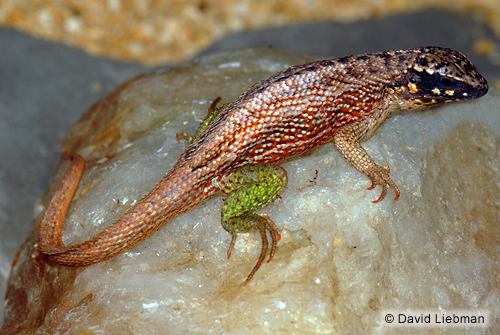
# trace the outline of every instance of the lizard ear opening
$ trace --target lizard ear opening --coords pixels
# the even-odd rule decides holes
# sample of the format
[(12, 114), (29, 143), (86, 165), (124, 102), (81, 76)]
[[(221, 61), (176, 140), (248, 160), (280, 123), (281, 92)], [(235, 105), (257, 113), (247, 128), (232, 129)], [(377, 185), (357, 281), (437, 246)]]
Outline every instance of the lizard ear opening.
[(450, 88), (451, 88), (453, 85), (454, 87), (453, 82), (450, 78), (445, 77), (441, 77), (440, 80), (440, 82), (443, 87)]

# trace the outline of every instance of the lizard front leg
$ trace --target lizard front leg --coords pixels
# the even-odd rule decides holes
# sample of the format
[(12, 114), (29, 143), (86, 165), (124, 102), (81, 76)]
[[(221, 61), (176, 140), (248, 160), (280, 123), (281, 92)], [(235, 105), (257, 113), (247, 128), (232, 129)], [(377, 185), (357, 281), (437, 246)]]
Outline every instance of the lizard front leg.
[(381, 166), (375, 163), (375, 162), (368, 153), (361, 145), (360, 142), (370, 137), (374, 130), (366, 123), (360, 122), (356, 122), (343, 127), (338, 130), (334, 137), (334, 144), (337, 149), (347, 161), (353, 165), (356, 169), (366, 175), (372, 181), (372, 185), (367, 189), (371, 190), (377, 185), (382, 185), (382, 192), (379, 198), (372, 202), (376, 203), (384, 199), (387, 193), (387, 186), (390, 186), (396, 193), (394, 200), (398, 199), (400, 195), (399, 189), (389, 176), (390, 170), (390, 166)]
[(259, 268), (264, 260), (268, 247), (267, 232), (269, 232), (271, 239), (271, 250), (268, 262), (270, 262), (275, 252), (276, 246), (281, 236), (277, 226), (266, 216), (255, 214), (255, 212), (273, 200), (286, 185), (287, 181), (287, 176), (286, 171), (282, 168), (269, 165), (248, 165), (237, 169), (223, 176), (217, 183), (223, 193), (229, 195), (222, 208), (222, 227), (231, 234), (232, 238), (228, 252), (228, 259), (234, 247), (238, 232), (242, 233), (259, 230), (262, 240), (262, 247), (259, 259), (246, 280), (245, 285), (253, 276)]

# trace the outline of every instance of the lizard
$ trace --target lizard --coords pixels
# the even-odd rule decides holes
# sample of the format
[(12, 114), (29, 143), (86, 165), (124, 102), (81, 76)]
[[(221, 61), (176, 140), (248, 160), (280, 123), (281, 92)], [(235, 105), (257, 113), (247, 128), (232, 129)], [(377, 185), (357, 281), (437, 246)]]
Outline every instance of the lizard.
[(113, 223), (92, 238), (76, 245), (65, 246), (62, 240), (62, 231), (65, 216), (84, 170), (85, 160), (75, 152), (67, 172), (45, 211), (39, 224), (37, 248), (54, 262), (68, 266), (85, 266), (106, 260), (130, 248), (152, 234), (173, 217), (186, 212), (217, 194), (228, 196), (221, 209), (221, 225), (232, 237), (227, 254), (229, 259), (239, 233), (258, 231), (263, 242), (258, 261), (244, 282), (246, 286), (265, 259), (269, 245), (267, 234), (272, 238), (268, 262), (272, 259), (281, 236), (278, 227), (267, 215), (255, 214), (258, 210), (276, 198), (287, 182), (287, 173), (279, 164), (291, 158), (305, 153), (320, 145), (330, 142), (351, 165), (370, 179), (372, 189), (380, 184), (382, 191), (376, 202), (383, 200), (389, 188), (394, 189), (396, 201), (401, 191), (389, 176), (390, 167), (378, 165), (360, 143), (370, 138), (388, 117), (409, 110), (418, 110), (450, 102), (476, 99), (488, 92), (487, 81), (461, 52), (441, 47), (417, 47), (415, 48), (356, 55), (293, 66), (253, 85), (232, 102), (217, 108), (219, 98), (214, 101), (206, 117), (184, 152), (159, 182), (136, 204)]

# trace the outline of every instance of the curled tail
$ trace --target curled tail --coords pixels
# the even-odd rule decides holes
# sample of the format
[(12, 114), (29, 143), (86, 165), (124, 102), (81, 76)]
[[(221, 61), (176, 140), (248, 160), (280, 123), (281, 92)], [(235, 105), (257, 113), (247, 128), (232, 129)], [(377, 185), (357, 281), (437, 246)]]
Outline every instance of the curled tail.
[(38, 249), (43, 253), (48, 255), (52, 261), (68, 266), (84, 266), (103, 261), (112, 257), (132, 247), (159, 229), (166, 221), (179, 214), (186, 212), (198, 204), (206, 200), (216, 192), (200, 194), (195, 178), (177, 178), (173, 176), (176, 170), (172, 169), (156, 186), (133, 207), (113, 223), (91, 239), (75, 245), (65, 246), (62, 240), (62, 231), (65, 216), (82, 176), (85, 162), (81, 156), (75, 154), (68, 170), (45, 212), (39, 225), (38, 234)]

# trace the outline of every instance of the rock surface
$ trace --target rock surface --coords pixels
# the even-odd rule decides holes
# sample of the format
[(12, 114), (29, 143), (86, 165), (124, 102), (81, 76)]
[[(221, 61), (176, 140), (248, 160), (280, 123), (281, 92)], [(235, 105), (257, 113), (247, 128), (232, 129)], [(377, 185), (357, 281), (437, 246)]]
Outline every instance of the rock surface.
[[(344, 161), (331, 145), (322, 146), (310, 154), (283, 164), (289, 175), (289, 184), (281, 196), (263, 210), (279, 225), (283, 235), (273, 262), (263, 265), (249, 285), (241, 286), (259, 254), (260, 238), (255, 234), (241, 235), (230, 260), (225, 257), (230, 238), (220, 225), (220, 209), (224, 198), (217, 197), (168, 223), (155, 234), (128, 251), (108, 261), (84, 268), (67, 268), (50, 263), (34, 249), (36, 232), (35, 226), (26, 241), (12, 270), (7, 293), (7, 314), (2, 332), (8, 334), (57, 333), (223, 333), (355, 333), (360, 331), (385, 333), (426, 332), (425, 328), (402, 329), (384, 328), (381, 315), (383, 310), (489, 310), (492, 316), (500, 311), (499, 241), (500, 130), (499, 95), (494, 91), (475, 102), (448, 105), (428, 111), (402, 114), (391, 119), (364, 145), (378, 163), (391, 165), (391, 175), (403, 193), (397, 202), (391, 200), (392, 193), (381, 203), (373, 204), (381, 189), (366, 191), (370, 181)], [(280, 52), (254, 49), (228, 52), (199, 59), (167, 71), (144, 75), (124, 84), (89, 110), (68, 134), (63, 144), (63, 154), (78, 151), (87, 159), (87, 167), (65, 224), (65, 243), (71, 244), (93, 236), (134, 204), (170, 168), (186, 146), (176, 142), (176, 132), (194, 133), (212, 100), (219, 95), (227, 102), (235, 98), (253, 83), (287, 67), (310, 59)], [(39, 202), (35, 224), (69, 164), (64, 156), (48, 193)], [(494, 320), (488, 331), (500, 331), (500, 323)], [(483, 333), (484, 329), (471, 329), (467, 333)]]

